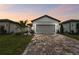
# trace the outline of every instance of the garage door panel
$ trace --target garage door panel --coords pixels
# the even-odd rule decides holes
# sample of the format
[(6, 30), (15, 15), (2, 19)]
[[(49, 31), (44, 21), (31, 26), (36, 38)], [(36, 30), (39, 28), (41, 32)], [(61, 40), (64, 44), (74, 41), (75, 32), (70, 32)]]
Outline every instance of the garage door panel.
[(36, 28), (37, 33), (47, 34), (51, 34), (55, 32), (55, 25), (37, 25)]

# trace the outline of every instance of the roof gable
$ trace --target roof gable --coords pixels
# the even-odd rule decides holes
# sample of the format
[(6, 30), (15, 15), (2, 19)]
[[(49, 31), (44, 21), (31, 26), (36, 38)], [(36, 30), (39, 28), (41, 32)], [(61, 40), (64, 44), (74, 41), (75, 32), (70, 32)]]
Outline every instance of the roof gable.
[(43, 15), (45, 16), (42, 16), (31, 21), (33, 22), (37, 20), (42, 18), (47, 17), (53, 20), (55, 20), (59, 22), (61, 22), (59, 20), (47, 15)]

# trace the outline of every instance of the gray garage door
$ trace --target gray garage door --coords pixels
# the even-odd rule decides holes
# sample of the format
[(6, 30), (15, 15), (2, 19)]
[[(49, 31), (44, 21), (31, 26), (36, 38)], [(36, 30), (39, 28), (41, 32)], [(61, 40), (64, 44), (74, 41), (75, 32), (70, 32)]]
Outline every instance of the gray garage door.
[(55, 25), (37, 25), (36, 28), (37, 33), (44, 34), (51, 34), (55, 33)]

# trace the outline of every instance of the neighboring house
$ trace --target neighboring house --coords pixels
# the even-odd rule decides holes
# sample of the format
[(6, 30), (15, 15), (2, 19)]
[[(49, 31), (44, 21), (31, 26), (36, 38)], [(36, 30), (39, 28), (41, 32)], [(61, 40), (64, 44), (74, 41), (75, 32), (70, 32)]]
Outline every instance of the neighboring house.
[(57, 33), (57, 32), (59, 29), (59, 23), (60, 21), (59, 20), (54, 18), (47, 15), (43, 15), (45, 16), (42, 16), (38, 18), (33, 20), (32, 22), (33, 24), (32, 28), (36, 34), (52, 34)]
[(7, 33), (14, 33), (21, 32), (20, 28), (20, 24), (16, 22), (12, 21), (8, 19), (0, 19), (0, 28), (3, 26)]
[(69, 20), (62, 22), (61, 23), (63, 27), (64, 32), (69, 33), (78, 33), (79, 31), (79, 20), (75, 19), (70, 19), (72, 20)]

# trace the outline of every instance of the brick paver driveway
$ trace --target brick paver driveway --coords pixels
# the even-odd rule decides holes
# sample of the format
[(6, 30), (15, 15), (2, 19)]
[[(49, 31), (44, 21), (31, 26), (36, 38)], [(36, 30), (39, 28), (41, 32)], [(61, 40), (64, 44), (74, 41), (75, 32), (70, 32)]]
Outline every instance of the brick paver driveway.
[(57, 34), (53, 35), (35, 35), (33, 39), (32, 40), (32, 41), (27, 47), (23, 54), (30, 55), (75, 55), (79, 54), (79, 41), (68, 37), (63, 35)]

